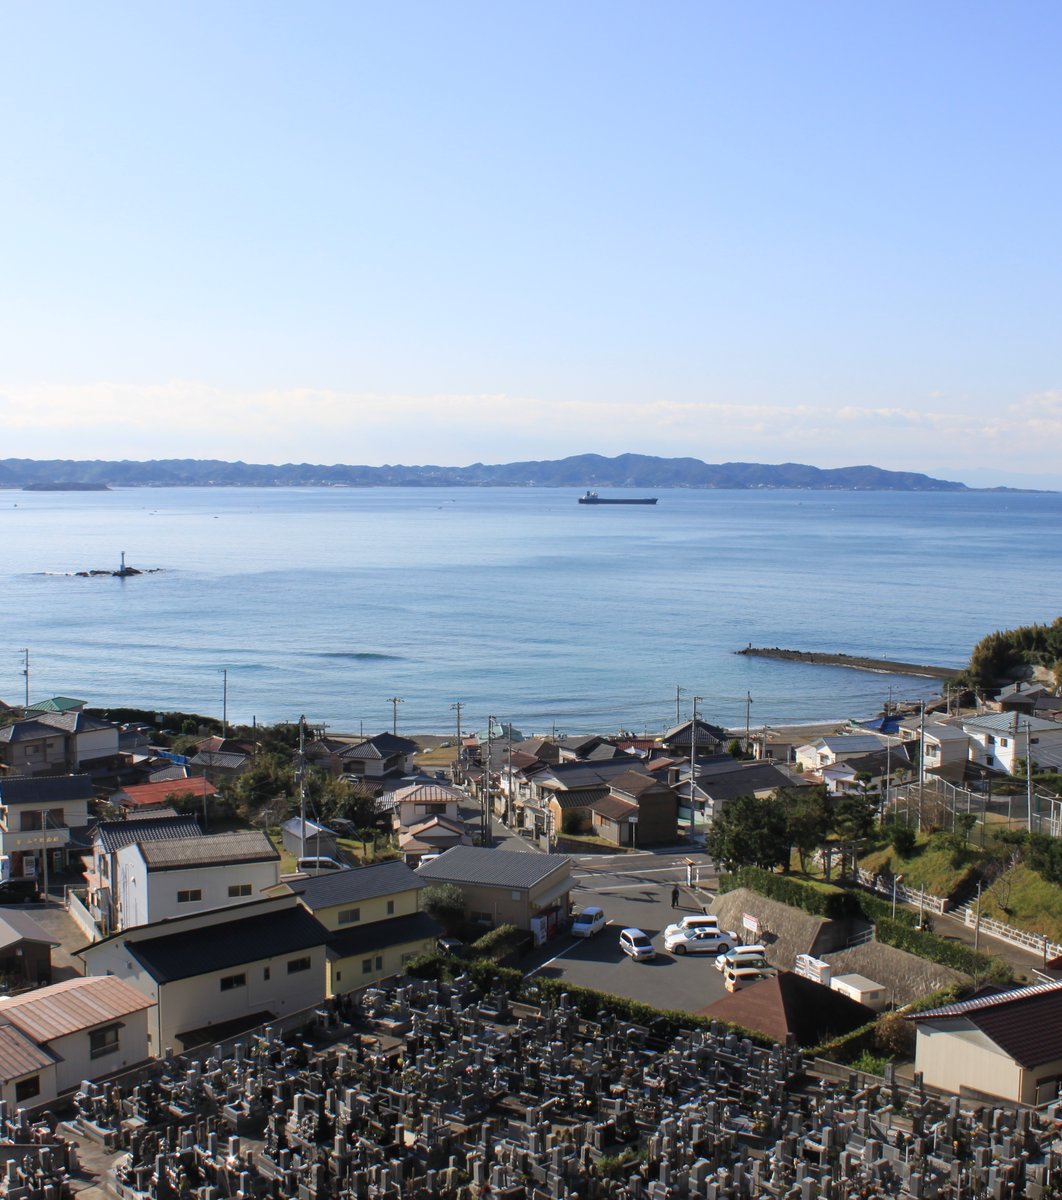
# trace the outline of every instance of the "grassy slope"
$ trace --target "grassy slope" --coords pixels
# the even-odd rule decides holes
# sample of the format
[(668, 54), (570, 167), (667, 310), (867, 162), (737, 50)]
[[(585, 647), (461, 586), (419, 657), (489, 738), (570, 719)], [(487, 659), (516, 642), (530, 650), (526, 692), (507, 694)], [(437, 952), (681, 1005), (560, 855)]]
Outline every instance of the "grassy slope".
[[(983, 915), (1015, 927), (1047, 935), (1052, 941), (1062, 941), (1062, 888), (1048, 882), (1036, 872), (1023, 865), (1019, 865), (1008, 871), (1004, 881), (998, 882), (982, 895), (981, 910)], [(1002, 910), (1000, 899), (1005, 899), (1008, 911)], [(1006, 887), (1009, 882), (1010, 892), (1006, 896)]]
[(963, 853), (959, 866), (954, 866), (952, 849), (934, 838), (922, 838), (911, 857), (901, 857), (889, 845), (870, 853), (860, 860), (860, 865), (865, 871), (878, 872), (887, 864), (893, 874), (902, 874), (904, 886), (909, 890), (925, 889), (927, 893), (938, 896), (948, 896), (966, 880), (976, 864), (978, 856), (974, 850), (968, 850)]

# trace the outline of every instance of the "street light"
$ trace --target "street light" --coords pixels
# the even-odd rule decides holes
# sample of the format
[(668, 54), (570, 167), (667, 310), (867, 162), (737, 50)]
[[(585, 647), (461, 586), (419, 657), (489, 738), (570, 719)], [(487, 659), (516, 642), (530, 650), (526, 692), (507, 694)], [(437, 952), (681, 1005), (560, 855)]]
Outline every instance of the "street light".
[(897, 890), (898, 884), (903, 880), (903, 874), (894, 875), (893, 881), (892, 896), (892, 917), (894, 920), (896, 916), (897, 900)]

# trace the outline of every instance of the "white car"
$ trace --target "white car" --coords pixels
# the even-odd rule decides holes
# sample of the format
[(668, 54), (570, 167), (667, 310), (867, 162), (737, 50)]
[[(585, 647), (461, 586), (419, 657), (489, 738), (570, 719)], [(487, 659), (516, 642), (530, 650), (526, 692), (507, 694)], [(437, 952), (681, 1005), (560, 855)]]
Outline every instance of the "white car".
[(718, 931), (719, 925), (719, 918), (713, 914), (691, 914), (684, 917), (679, 921), (667, 926), (664, 930), (665, 939), (678, 933), (687, 931), (704, 930)]
[(596, 907), (586, 907), (574, 918), (570, 930), (573, 936), (587, 938), (592, 936), (605, 927), (607, 921), (603, 909)]
[(724, 988), (729, 993), (733, 993), (760, 982), (774, 974), (774, 969), (768, 966), (758, 967), (745, 965), (729, 966), (724, 973)]
[(731, 950), (737, 942), (737, 936), (731, 931), (721, 931), (717, 929), (692, 929), (665, 935), (664, 944), (666, 951), (677, 955), (701, 953), (717, 955)]
[(762, 944), (737, 945), (727, 952), (719, 955), (716, 960), (716, 968), (722, 973), (730, 965), (737, 966), (758, 965), (766, 962), (766, 949)]
[(655, 950), (650, 939), (642, 930), (635, 928), (626, 928), (620, 932), (619, 943), (621, 951), (637, 961), (649, 960), (655, 958)]

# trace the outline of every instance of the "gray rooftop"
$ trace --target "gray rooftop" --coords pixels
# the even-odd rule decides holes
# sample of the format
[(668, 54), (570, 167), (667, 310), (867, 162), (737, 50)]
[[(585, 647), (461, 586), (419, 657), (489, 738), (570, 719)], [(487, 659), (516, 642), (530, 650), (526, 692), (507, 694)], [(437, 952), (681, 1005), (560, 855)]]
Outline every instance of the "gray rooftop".
[(427, 882), (449, 882), (509, 887), (523, 889), (530, 888), (547, 878), (561, 867), (570, 868), (568, 856), (508, 851), (478, 847), (456, 846), (446, 851), (437, 859), (418, 868), (416, 874)]
[(194, 816), (169, 816), (109, 822), (102, 822), (95, 827), (94, 836), (104, 852), (111, 853), (134, 842), (155, 842), (180, 839), (201, 838), (202, 832)]
[(161, 841), (138, 842), (140, 851), (149, 871), (176, 870), (200, 866), (211, 867), (240, 863), (263, 861), (279, 861), (280, 855), (266, 835), (258, 831), (240, 831)]
[(412, 869), (399, 859), (288, 882), (288, 886), (299, 895), (309, 908), (316, 910), (338, 904), (356, 902), (409, 890), (423, 888), (425, 884)]

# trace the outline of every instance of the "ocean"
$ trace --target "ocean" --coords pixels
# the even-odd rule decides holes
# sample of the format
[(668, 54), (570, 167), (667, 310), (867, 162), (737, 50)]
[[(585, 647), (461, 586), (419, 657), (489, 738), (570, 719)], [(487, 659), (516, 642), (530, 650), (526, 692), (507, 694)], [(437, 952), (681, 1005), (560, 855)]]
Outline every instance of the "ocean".
[[(389, 730), (397, 706), (399, 732), (452, 732), (459, 701), (465, 731), (484, 728), (490, 714), (526, 733), (630, 730), (655, 733), (688, 716), (694, 694), (705, 719), (743, 728), (749, 694), (751, 726), (872, 716), (887, 698), (912, 701), (940, 694), (937, 681), (737, 656), (748, 643), (959, 667), (976, 641), (992, 630), (1055, 619), (1062, 594), (1062, 494), (659, 490), (656, 507), (579, 507), (576, 488), (158, 489), (86, 493), (1, 492), (0, 700), (22, 702), (22, 648), (29, 648), (31, 700), (70, 694), (95, 705), (222, 714), (225, 671), (230, 723), (309, 719), (346, 732)], [(117, 567), (122, 550), (131, 566), (158, 572), (127, 579), (76, 577), (74, 571)]]

